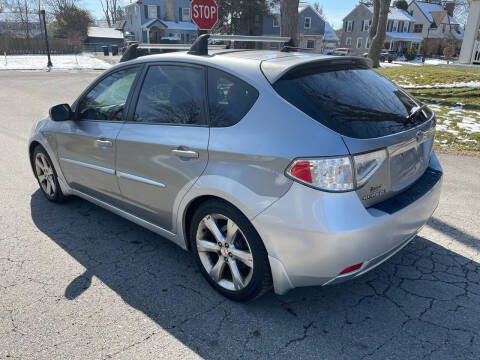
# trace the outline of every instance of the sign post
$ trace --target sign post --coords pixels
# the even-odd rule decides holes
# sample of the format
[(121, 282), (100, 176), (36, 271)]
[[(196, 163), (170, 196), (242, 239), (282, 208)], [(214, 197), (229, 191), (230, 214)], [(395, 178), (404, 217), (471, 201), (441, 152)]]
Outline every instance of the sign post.
[(215, 25), (218, 20), (218, 6), (214, 0), (192, 0), (191, 3), (191, 14), (193, 22), (198, 26), (199, 30), (199, 35), (204, 32), (201, 31), (211, 30)]

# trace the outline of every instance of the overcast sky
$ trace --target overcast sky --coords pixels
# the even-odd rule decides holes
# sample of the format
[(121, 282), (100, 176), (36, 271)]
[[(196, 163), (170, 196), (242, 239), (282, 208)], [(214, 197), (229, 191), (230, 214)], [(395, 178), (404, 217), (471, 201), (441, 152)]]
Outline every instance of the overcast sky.
[[(328, 21), (335, 29), (341, 27), (343, 17), (345, 16), (353, 9), (357, 2), (357, 0), (318, 0), (323, 7)], [(81, 0), (81, 5), (89, 10), (95, 18), (103, 18), (103, 16), (100, 4), (100, 0)], [(125, 5), (129, 3), (129, 0), (124, 0), (120, 2)], [(313, 4), (315, 1), (313, 0), (308, 1)]]

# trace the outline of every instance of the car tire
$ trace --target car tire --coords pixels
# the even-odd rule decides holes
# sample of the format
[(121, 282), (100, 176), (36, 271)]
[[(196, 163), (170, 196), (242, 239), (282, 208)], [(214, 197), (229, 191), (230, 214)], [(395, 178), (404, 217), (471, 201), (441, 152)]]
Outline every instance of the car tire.
[(36, 178), (39, 184), (41, 190), (47, 200), (58, 203), (62, 203), (66, 200), (66, 196), (63, 193), (59, 184), (57, 173), (49, 156), (45, 149), (39, 145), (37, 145), (34, 150), (32, 157), (32, 164)]
[[(238, 209), (226, 202), (219, 200), (209, 200), (198, 207), (192, 217), (189, 236), (191, 248), (193, 254), (202, 274), (212, 287), (226, 297), (235, 301), (249, 301), (262, 295), (272, 288), (271, 272), (266, 250), (260, 237), (250, 222)], [(233, 276), (234, 272), (237, 276)]]

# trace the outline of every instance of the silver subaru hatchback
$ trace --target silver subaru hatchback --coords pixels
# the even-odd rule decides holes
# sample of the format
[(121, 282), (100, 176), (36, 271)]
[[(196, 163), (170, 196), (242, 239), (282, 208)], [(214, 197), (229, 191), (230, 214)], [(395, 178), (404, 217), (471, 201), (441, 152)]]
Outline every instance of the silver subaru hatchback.
[(192, 252), (206, 280), (223, 295), (237, 301), (251, 300), (272, 288), (279, 295), (296, 287), (333, 284), (360, 276), (385, 261), (408, 244), (428, 221), (438, 204), (442, 180), (442, 169), (432, 149), (436, 122), (433, 112), (403, 90), (370, 69), (368, 61), (364, 58), (325, 56), (288, 51), (240, 50), (219, 50), (212, 53), (194, 51), (145, 56), (116, 65), (99, 76), (71, 106), (64, 104), (51, 107), (49, 116), (34, 127), (28, 149), (33, 171), (46, 198), (58, 203), (71, 195), (81, 197), (151, 230)]

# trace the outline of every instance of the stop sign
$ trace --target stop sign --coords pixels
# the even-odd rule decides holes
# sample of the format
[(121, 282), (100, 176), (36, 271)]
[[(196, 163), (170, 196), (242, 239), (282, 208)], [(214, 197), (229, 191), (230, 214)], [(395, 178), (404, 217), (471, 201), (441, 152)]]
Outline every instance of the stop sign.
[(191, 3), (191, 9), (192, 19), (194, 23), (198, 26), (200, 30), (211, 30), (216, 23), (218, 19), (218, 6), (214, 0), (192, 0)]

